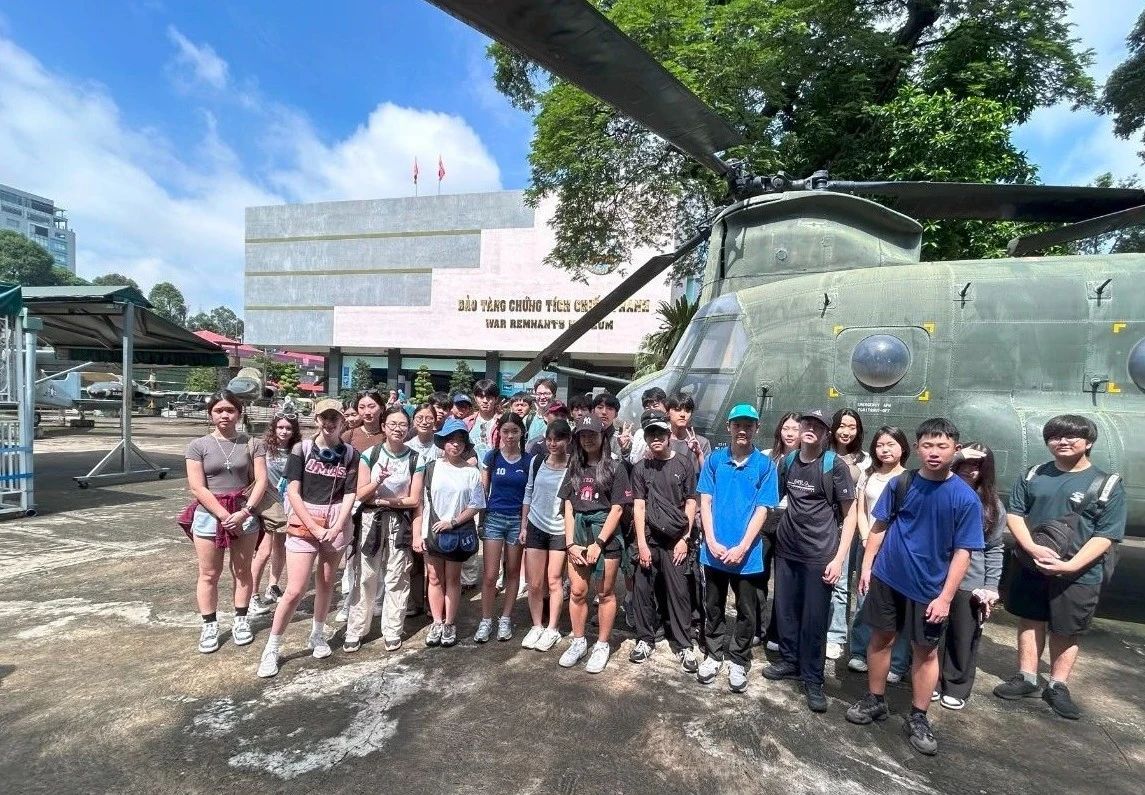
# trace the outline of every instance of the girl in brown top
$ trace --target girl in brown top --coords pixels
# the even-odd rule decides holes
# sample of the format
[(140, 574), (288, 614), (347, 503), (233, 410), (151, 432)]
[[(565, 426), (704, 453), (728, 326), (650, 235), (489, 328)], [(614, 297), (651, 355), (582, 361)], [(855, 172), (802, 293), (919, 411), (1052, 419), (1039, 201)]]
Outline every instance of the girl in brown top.
[[(195, 545), (199, 573), (196, 589), (198, 607), (203, 619), (198, 648), (201, 653), (213, 653), (219, 646), (217, 614), (218, 588), (226, 550), (230, 549), (230, 564), (234, 585), (235, 620), (231, 630), (235, 645), (247, 645), (254, 639), (246, 616), (253, 589), (251, 566), (260, 528), (246, 504), (258, 504), (266, 487), (265, 451), (260, 441), (253, 442), (238, 430), (242, 414), (242, 403), (232, 392), (224, 390), (209, 398), (207, 409), (213, 429), (211, 433), (190, 442), (185, 455), (188, 485), (197, 502), (189, 533)], [(249, 487), (249, 497), (242, 494)]]

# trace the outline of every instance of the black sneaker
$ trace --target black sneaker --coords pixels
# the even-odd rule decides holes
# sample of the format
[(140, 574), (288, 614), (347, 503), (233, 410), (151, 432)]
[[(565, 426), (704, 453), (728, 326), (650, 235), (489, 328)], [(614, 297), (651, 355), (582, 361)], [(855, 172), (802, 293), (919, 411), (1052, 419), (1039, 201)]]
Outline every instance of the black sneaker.
[(925, 755), (932, 756), (936, 754), (938, 749), (938, 744), (931, 730), (929, 722), (925, 714), (913, 713), (904, 721), (903, 731), (912, 747), (920, 753)]
[(860, 725), (866, 725), (876, 721), (885, 721), (890, 714), (885, 699), (880, 701), (874, 694), (868, 692), (864, 697), (847, 709), (845, 716), (848, 722)]
[(1007, 700), (1017, 700), (1026, 697), (1030, 697), (1038, 695), (1041, 689), (1038, 685), (1029, 683), (1022, 674), (1016, 674), (1008, 680), (996, 686), (993, 690), (994, 696)]
[(639, 640), (629, 655), (629, 659), (631, 663), (639, 664), (648, 660), (653, 652), (653, 648), (643, 640)]
[(804, 687), (807, 703), (810, 710), (817, 713), (827, 712), (828, 702), (823, 690), (823, 685), (819, 684), (806, 683)]
[(1060, 716), (1071, 720), (1078, 720), (1081, 716), (1081, 712), (1072, 700), (1067, 685), (1056, 683), (1042, 690), (1041, 698)]
[(798, 666), (785, 660), (780, 660), (769, 664), (763, 670), (763, 676), (770, 680), (795, 679), (799, 679), (799, 673)]

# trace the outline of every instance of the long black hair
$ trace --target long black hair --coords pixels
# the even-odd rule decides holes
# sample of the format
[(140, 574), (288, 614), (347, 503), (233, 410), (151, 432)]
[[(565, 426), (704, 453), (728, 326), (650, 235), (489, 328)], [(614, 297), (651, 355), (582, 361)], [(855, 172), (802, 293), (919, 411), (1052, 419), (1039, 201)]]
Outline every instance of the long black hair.
[(850, 417), (854, 419), (856, 424), (856, 436), (847, 444), (844, 454), (850, 456), (861, 452), (864, 435), (863, 421), (857, 411), (849, 408), (844, 408), (839, 410), (834, 414), (831, 426), (831, 448), (836, 449), (838, 443), (835, 435), (845, 417)]
[(597, 491), (603, 495), (610, 491), (616, 471), (617, 463), (609, 453), (607, 439), (601, 434), (600, 460), (594, 464), (589, 462), (587, 451), (581, 446), (580, 441), (581, 433), (573, 434), (573, 443), (570, 453), (569, 476), (575, 492), (578, 489), (585, 475), (590, 475), (594, 478)]
[(998, 504), (999, 500), (996, 485), (996, 472), (995, 457), (990, 447), (981, 442), (974, 442), (964, 445), (964, 449), (971, 449), (985, 453), (984, 457), (973, 459), (963, 459), (957, 462), (952, 468), (956, 475), (960, 469), (977, 463), (979, 467), (979, 476), (974, 488), (982, 502), (984, 520), (988, 527), (992, 527), (998, 519)]
[(800, 415), (796, 412), (788, 412), (780, 417), (775, 427), (770, 457), (775, 461), (782, 459), (786, 453), (781, 434), (783, 425), (789, 420), (793, 419), (798, 423)]
[(879, 462), (876, 452), (879, 439), (884, 435), (889, 435), (899, 444), (901, 451), (899, 464), (904, 466), (910, 455), (910, 448), (907, 436), (903, 430), (897, 426), (884, 425), (877, 429), (872, 437), (869, 449), (871, 463), (864, 472), (869, 476), (878, 470)]

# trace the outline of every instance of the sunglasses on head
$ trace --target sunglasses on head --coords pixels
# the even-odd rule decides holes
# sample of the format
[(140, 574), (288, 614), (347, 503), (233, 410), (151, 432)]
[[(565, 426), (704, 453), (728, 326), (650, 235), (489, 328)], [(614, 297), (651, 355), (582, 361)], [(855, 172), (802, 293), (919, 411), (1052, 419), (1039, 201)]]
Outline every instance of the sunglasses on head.
[(275, 420), (285, 419), (292, 420), (296, 420), (299, 414), (292, 412), (277, 412), (273, 415)]

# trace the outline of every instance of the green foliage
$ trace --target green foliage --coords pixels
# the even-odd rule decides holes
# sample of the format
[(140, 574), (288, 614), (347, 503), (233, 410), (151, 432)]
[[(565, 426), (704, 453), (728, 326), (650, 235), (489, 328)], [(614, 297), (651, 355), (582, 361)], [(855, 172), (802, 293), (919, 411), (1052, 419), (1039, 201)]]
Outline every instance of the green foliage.
[[(1052, 253), (1070, 254), (1145, 253), (1145, 227), (1136, 226), (1119, 229), (1103, 235), (1074, 242)], [(1141, 188), (1139, 180), (1135, 177), (1115, 181), (1109, 172), (1101, 175), (1091, 184), (1095, 187)]]
[(1114, 115), (1114, 133), (1126, 139), (1139, 132), (1145, 132), (1145, 11), (1143, 11), (1127, 39), (1129, 54), (1125, 61), (1113, 70), (1105, 84), (1100, 109)]
[(100, 286), (129, 286), (141, 291), (139, 285), (132, 279), (115, 272), (99, 276), (91, 280), (90, 284)]
[(432, 376), (428, 366), (423, 364), (419, 368), (415, 376), (413, 387), (413, 399), (415, 404), (419, 405), (428, 401), (430, 396), (435, 390), (432, 380)]
[(182, 326), (187, 325), (187, 306), (183, 295), (171, 282), (160, 282), (153, 286), (147, 297), (149, 302), (153, 305), (155, 312), (170, 321)]
[(660, 323), (659, 330), (644, 337), (639, 350), (635, 357), (635, 377), (640, 378), (663, 369), (698, 308), (698, 304), (692, 302), (685, 296), (680, 296), (673, 302), (661, 301), (657, 311)]
[(259, 369), (265, 374), (266, 380), (276, 382), (280, 379), (286, 364), (277, 361), (265, 353), (261, 353), (253, 359), (253, 365)]
[(87, 286), (91, 283), (66, 269), (58, 266), (53, 266), (52, 271), (52, 284), (58, 286)]
[(57, 284), (54, 272), (54, 261), (46, 248), (11, 230), (2, 230), (0, 234), (0, 281), (25, 286), (45, 286)]
[(299, 396), (299, 386), (301, 378), (301, 372), (299, 366), (293, 363), (286, 363), (282, 367), (277, 380), (278, 388), (281, 394), (288, 396)]
[(192, 368), (188, 374), (185, 384), (186, 391), (191, 392), (215, 392), (219, 387), (219, 376), (217, 368), (207, 367)]
[(475, 379), (473, 371), (466, 362), (462, 360), (458, 360), (450, 379), (448, 390), (451, 395), (460, 392), (471, 396), (472, 389)]
[[(1093, 84), (1085, 72), (1093, 56), (1079, 50), (1066, 22), (1067, 0), (731, 0), (715, 3), (708, 0), (617, 0), (599, 5), (606, 14), (742, 134), (748, 143), (725, 154), (725, 158), (745, 158), (759, 174), (783, 170), (799, 177), (828, 166), (836, 179), (886, 179), (896, 173), (968, 181), (1018, 181), (1033, 178), (1034, 168), (1009, 142), (1010, 130), (1039, 107), (1065, 100), (1081, 104), (1092, 100)], [(548, 193), (558, 198), (554, 221), (556, 243), (547, 260), (583, 280), (587, 263), (628, 259), (633, 246), (665, 245), (721, 201), (727, 189), (723, 183), (617, 112), (561, 80), (551, 79), (510, 49), (492, 45), (496, 87), (516, 105), (535, 112), (528, 199), (535, 203)], [(997, 241), (1010, 232), (990, 234), (969, 225), (953, 223), (932, 228), (937, 238), (927, 255), (981, 256), (997, 250)], [(926, 125), (909, 116), (921, 108), (927, 115)], [(958, 156), (952, 163), (937, 154), (953, 150)], [(906, 129), (913, 137), (907, 141), (896, 136)]]
[(205, 330), (220, 334), (234, 340), (241, 340), (244, 328), (243, 321), (229, 307), (219, 306), (209, 312), (199, 312), (189, 317), (186, 322), (187, 328), (193, 331)]
[(350, 387), (352, 392), (356, 394), (369, 389), (373, 387), (373, 379), (369, 363), (365, 360), (359, 358), (355, 360), (351, 370), (351, 382)]

